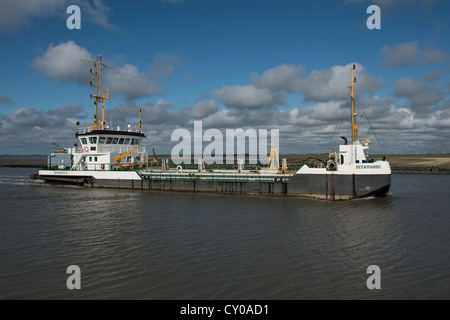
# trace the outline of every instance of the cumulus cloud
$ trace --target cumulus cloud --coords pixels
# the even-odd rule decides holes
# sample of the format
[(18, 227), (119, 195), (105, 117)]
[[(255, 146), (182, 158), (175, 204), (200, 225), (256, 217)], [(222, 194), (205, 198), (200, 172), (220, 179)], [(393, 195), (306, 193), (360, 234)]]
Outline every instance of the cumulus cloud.
[[(331, 100), (339, 100), (348, 99), (349, 93), (347, 86), (351, 84), (351, 69), (353, 64), (351, 63), (344, 66), (337, 65), (325, 70), (315, 70), (306, 78), (301, 81), (298, 86), (298, 92), (303, 93), (305, 101), (310, 101), (323, 102)], [(355, 74), (358, 83), (356, 87), (357, 92), (367, 92), (372, 93), (381, 88), (382, 84), (381, 80), (376, 79), (370, 76), (365, 72), (365, 68), (359, 64), (355, 64), (357, 70)]]
[(82, 111), (82, 107), (76, 104), (73, 104), (52, 110), (45, 111), (34, 108), (24, 107), (15, 110), (10, 116), (0, 115), (0, 143), (5, 149), (17, 154), (45, 154), (49, 152), (53, 149), (53, 142), (57, 143), (61, 146), (70, 147), (75, 142), (74, 135), (76, 128), (76, 120), (83, 117)]
[(429, 85), (424, 85), (421, 81), (411, 78), (403, 78), (395, 81), (395, 97), (406, 98), (411, 102), (411, 107), (431, 106), (440, 102), (445, 97), (444, 93), (437, 88)]
[(67, 120), (81, 115), (82, 107), (76, 104), (71, 105), (62, 107), (54, 110), (44, 111), (34, 108), (23, 107), (16, 110), (13, 113), (8, 119), (9, 124), (23, 129), (37, 127), (43, 128), (44, 127), (59, 128), (59, 129), (65, 126)]
[(0, 94), (0, 104), (12, 106), (16, 105), (15, 101), (13, 100), (9, 97), (3, 94)]
[(211, 101), (202, 101), (196, 104), (189, 109), (189, 114), (188, 114), (191, 119), (201, 119), (213, 113), (218, 111), (219, 109), (214, 100), (209, 100)]
[(88, 59), (94, 55), (89, 53), (87, 49), (79, 46), (73, 41), (66, 42), (63, 42), (55, 46), (51, 43), (42, 56), (34, 59), (31, 65), (39, 71), (44, 74), (61, 82), (76, 82), (82, 85), (87, 85), (91, 77), (88, 71), (89, 71), (88, 65), (79, 59)]
[(150, 74), (151, 78), (156, 81), (162, 78), (169, 76), (174, 72), (175, 68), (181, 67), (184, 63), (184, 59), (178, 54), (173, 53), (171, 54), (164, 52), (159, 52), (155, 57), (152, 62), (150, 68), (151, 69)]
[[(284, 64), (268, 70), (264, 72), (260, 76), (256, 73), (251, 76), (250, 81), (256, 88), (270, 90), (274, 96), (278, 94), (277, 98), (280, 103), (280, 97), (287, 93), (299, 93), (303, 95), (305, 102), (323, 102), (331, 100), (340, 100), (348, 98), (349, 94), (347, 87), (351, 80), (351, 69), (354, 64), (350, 63), (343, 66), (337, 65), (325, 70), (313, 70), (308, 76), (303, 66), (288, 65)], [(382, 86), (382, 82), (368, 75), (363, 66), (359, 64), (355, 64), (357, 69), (357, 75), (358, 80), (357, 91), (360, 92), (372, 93)]]
[(260, 77), (257, 73), (252, 74), (250, 81), (254, 85), (274, 91), (281, 91), (294, 92), (299, 90), (297, 89), (301, 86), (302, 76), (304, 75), (305, 71), (302, 66), (299, 66), (283, 64), (281, 65), (263, 72)]
[(426, 81), (433, 82), (437, 81), (441, 79), (448, 74), (449, 71), (436, 70), (429, 73), (423, 77), (421, 78), (424, 79)]
[(162, 90), (161, 86), (149, 80), (144, 74), (140, 73), (137, 67), (131, 64), (125, 64), (124, 66), (111, 70), (107, 76), (108, 82), (111, 87), (113, 94), (124, 95), (128, 101), (129, 99), (133, 100), (143, 97), (147, 97), (152, 95)]
[(163, 99), (160, 99), (156, 102), (148, 101), (142, 104), (137, 104), (133, 102), (122, 104), (114, 108), (112, 108), (107, 111), (112, 117), (112, 118), (116, 124), (125, 125), (137, 119), (139, 109), (141, 109), (141, 119), (144, 124), (153, 125), (177, 125), (186, 124), (189, 119), (185, 110), (178, 109), (175, 105), (168, 102)]
[(18, 0), (14, 1), (0, 1), (0, 31), (8, 32), (8, 33), (16, 31), (25, 26), (31, 26), (33, 18), (45, 18), (54, 15), (58, 12), (64, 12), (66, 0)]
[[(284, 64), (267, 70), (259, 74), (255, 73), (251, 75), (249, 85), (225, 86), (212, 92), (227, 108), (211, 113), (202, 119), (204, 128), (230, 128), (243, 127), (262, 128), (274, 127), (280, 129), (281, 152), (313, 152), (328, 151), (331, 136), (350, 136), (350, 115), (351, 111), (349, 99), (350, 92), (346, 86), (350, 84), (352, 63), (345, 65), (337, 65), (324, 70), (314, 70), (307, 74), (302, 66)], [(396, 80), (394, 96), (382, 98), (376, 95), (376, 91), (384, 86), (383, 82), (370, 76), (362, 65), (356, 63), (357, 119), (361, 138), (376, 140), (372, 127), (383, 144), (384, 149), (373, 143), (371, 150), (381, 153), (386, 151), (397, 152), (401, 149), (406, 153), (412, 135), (421, 138), (426, 131), (429, 137), (442, 135), (442, 131), (427, 127), (425, 123), (445, 124), (448, 115), (443, 107), (445, 95), (443, 89), (438, 88), (442, 83), (435, 83), (446, 75), (441, 73), (430, 73), (425, 79), (419, 80), (408, 78)], [(279, 108), (289, 92), (302, 94), (307, 105), (295, 108), (286, 104), (287, 108)], [(340, 142), (338, 137), (331, 144), (336, 146)], [(424, 151), (433, 148), (424, 144)], [(396, 136), (396, 143), (392, 142), (391, 136)], [(439, 120), (438, 115), (445, 117)]]
[[(156, 147), (158, 154), (169, 153), (175, 144), (170, 141), (172, 132), (177, 128), (184, 128), (193, 133), (192, 120), (202, 120), (203, 129), (216, 128), (223, 132), (227, 129), (280, 129), (280, 153), (328, 152), (341, 143), (339, 136), (350, 136), (350, 120), (349, 85), (352, 64), (332, 66), (328, 69), (308, 72), (300, 65), (283, 64), (259, 73), (253, 73), (248, 84), (225, 85), (211, 92), (214, 99), (201, 101), (191, 106), (182, 108), (161, 98), (137, 104), (133, 98), (153, 95), (154, 90), (163, 89), (150, 77), (151, 71), (142, 74), (135, 65), (123, 64), (108, 72), (113, 77), (107, 80), (112, 90), (130, 98), (127, 102), (113, 108), (107, 108), (106, 118), (110, 125), (126, 126), (130, 122), (136, 129), (138, 109), (142, 109), (143, 130), (147, 137), (143, 144)], [(373, 78), (362, 65), (356, 63), (357, 88), (361, 94), (357, 95), (357, 121), (361, 139), (369, 138), (374, 142), (376, 138), (371, 129), (373, 127), (384, 149), (377, 148), (377, 144), (373, 142), (369, 152), (413, 152), (418, 144), (423, 152), (436, 152), (436, 145), (423, 143), (424, 139), (436, 141), (450, 134), (450, 101), (446, 100), (446, 72), (431, 72), (420, 79), (402, 78), (395, 82), (392, 96), (380, 97), (375, 93), (383, 85), (381, 80)], [(25, 127), (23, 145), (46, 144), (52, 149), (51, 142), (60, 142), (60, 146), (69, 146), (76, 142), (73, 136), (76, 120), (84, 121), (89, 125), (93, 119), (87, 119), (80, 106), (70, 105), (53, 110), (43, 111), (31, 108), (19, 108), (10, 116), (0, 114), (0, 142), (14, 149), (8, 139), (17, 138), (17, 126)], [(286, 97), (291, 93), (302, 95), (308, 103), (304, 106), (289, 106)], [(158, 65), (164, 66), (165, 62), (176, 68), (181, 65), (161, 54)], [(155, 72), (164, 77), (173, 73), (175, 69), (164, 67)], [(414, 147), (410, 147), (412, 138), (415, 142)], [(113, 76), (114, 69), (118, 74)]]
[(386, 45), (381, 49), (380, 53), (382, 57), (382, 62), (384, 66), (392, 68), (402, 68), (414, 66), (432, 64), (450, 61), (450, 55), (447, 54), (437, 49), (429, 49), (421, 50), (419, 42), (415, 41), (413, 42), (402, 43), (392, 46)]
[[(104, 76), (105, 84), (111, 88), (112, 94), (122, 95), (128, 101), (150, 96), (165, 91), (158, 82), (161, 78), (169, 76), (175, 69), (183, 64), (182, 58), (175, 54), (158, 53), (151, 63), (150, 68), (150, 72), (146, 73), (139, 71), (138, 67), (132, 64), (126, 64), (109, 69)], [(56, 45), (50, 44), (43, 54), (32, 61), (31, 65), (41, 73), (63, 83), (70, 82), (74, 82), (86, 87), (92, 78), (89, 72), (90, 65), (79, 59), (91, 60), (95, 60), (94, 56), (85, 48), (80, 46), (73, 41), (68, 41)]]
[(233, 86), (225, 86), (219, 89), (214, 90), (213, 95), (221, 100), (227, 107), (232, 108), (260, 108), (271, 105), (284, 103), (279, 95), (267, 89), (263, 88), (257, 88), (252, 85), (247, 85), (243, 86), (239, 85), (235, 85)]
[(80, 7), (80, 9), (87, 13), (87, 18), (90, 23), (96, 24), (106, 29), (112, 29), (116, 28), (109, 20), (110, 12), (110, 8), (105, 5), (102, 0), (92, 0), (92, 2), (87, 0), (78, 0), (76, 1), (71, 1), (71, 4), (78, 4)]
[(46, 19), (52, 17), (60, 17), (62, 20), (67, 18), (66, 10), (68, 6), (74, 4), (79, 6), (83, 14), (82, 26), (85, 20), (90, 23), (99, 25), (104, 28), (111, 29), (115, 27), (109, 21), (110, 8), (105, 5), (101, 0), (17, 0), (13, 1), (0, 1), (0, 31), (8, 33), (15, 32), (24, 27), (32, 26), (35, 19)]
[(121, 67), (113, 68), (107, 77), (109, 83), (114, 94), (115, 93), (125, 96), (126, 100), (135, 100), (140, 98), (147, 97), (163, 92), (164, 88), (158, 83), (171, 75), (176, 68), (180, 68), (184, 63), (184, 59), (179, 55), (174, 53), (170, 54), (165, 52), (159, 52), (152, 61), (149, 68), (151, 70), (147, 73), (140, 72), (136, 66), (131, 64), (126, 64)]
[(147, 102), (142, 105), (142, 118), (146, 123), (153, 124), (178, 125), (184, 125), (188, 123), (188, 118), (185, 112), (179, 109), (174, 105), (160, 98), (157, 102)]

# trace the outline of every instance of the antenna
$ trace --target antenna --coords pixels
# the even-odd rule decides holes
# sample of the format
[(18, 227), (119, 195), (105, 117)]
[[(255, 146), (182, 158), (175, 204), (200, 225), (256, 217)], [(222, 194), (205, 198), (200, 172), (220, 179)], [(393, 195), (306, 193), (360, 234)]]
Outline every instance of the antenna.
[(354, 71), (356, 68), (354, 64), (353, 67), (351, 70), (352, 81), (351, 88), (352, 111), (351, 118), (352, 116), (352, 142), (353, 142), (359, 139), (358, 128), (356, 125), (355, 118), (356, 118), (355, 107), (354, 88), (354, 84), (356, 83), (356, 79), (354, 76)]
[[(101, 78), (101, 72), (106, 68), (111, 69), (110, 67), (102, 63), (102, 58), (99, 54), (97, 61), (86, 60), (84, 59), (80, 59), (81, 61), (85, 61), (92, 65), (94, 69), (90, 69), (90, 73), (92, 74), (92, 81), (90, 81), (90, 84), (93, 88), (93, 92), (90, 96), (91, 99), (95, 99), (94, 103), (95, 105), (95, 110), (94, 121), (91, 128), (93, 130), (104, 129), (105, 125), (105, 112), (104, 101), (110, 99), (109, 95), (111, 90), (102, 91), (101, 87), (102, 83)], [(101, 101), (102, 107), (102, 119), (99, 124), (98, 117), (98, 105)]]

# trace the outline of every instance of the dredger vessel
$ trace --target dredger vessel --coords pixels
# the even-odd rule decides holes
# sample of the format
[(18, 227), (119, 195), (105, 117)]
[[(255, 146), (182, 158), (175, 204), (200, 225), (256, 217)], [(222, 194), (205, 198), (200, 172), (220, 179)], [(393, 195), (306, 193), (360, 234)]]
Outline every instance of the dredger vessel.
[[(135, 131), (130, 124), (125, 128), (112, 128), (105, 123), (105, 109), (104, 102), (109, 99), (109, 90), (101, 91), (101, 71), (109, 67), (103, 64), (100, 55), (96, 61), (85, 60), (94, 67), (94, 72), (91, 68), (93, 93), (90, 97), (95, 100), (95, 115), (93, 124), (88, 127), (78, 127), (76, 134), (78, 142), (75, 147), (62, 149), (57, 146), (54, 152), (48, 156), (48, 166), (31, 177), (49, 182), (78, 184), (88, 187), (105, 187), (176, 191), (293, 196), (301, 196), (332, 200), (340, 200), (358, 198), (375, 195), (384, 195), (389, 191), (391, 180), (391, 170), (387, 158), (375, 161), (367, 158), (365, 152), (369, 147), (370, 140), (360, 142), (356, 121), (354, 87), (356, 80), (354, 76), (355, 65), (351, 71), (352, 76), (351, 93), (351, 141), (344, 137), (338, 151), (330, 153), (328, 161), (314, 168), (305, 165), (296, 171), (289, 171), (284, 158), (280, 167), (277, 150), (272, 150), (270, 156), (270, 166), (254, 170), (245, 170), (242, 161), (238, 160), (237, 169), (206, 169), (201, 159), (196, 169), (187, 169), (179, 165), (171, 168), (168, 161), (163, 161), (161, 165), (156, 166), (149, 162), (148, 151), (141, 143), (145, 137), (141, 127), (141, 118), (139, 109), (139, 123)], [(98, 122), (98, 109), (100, 102), (102, 106), (102, 119)]]

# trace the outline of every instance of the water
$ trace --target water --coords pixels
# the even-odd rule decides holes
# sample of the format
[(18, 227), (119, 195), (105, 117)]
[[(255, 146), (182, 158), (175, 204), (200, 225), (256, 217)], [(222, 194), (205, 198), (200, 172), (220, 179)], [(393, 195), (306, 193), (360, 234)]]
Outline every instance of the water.
[[(0, 298), (9, 299), (293, 299), (450, 299), (450, 234), (448, 175), (393, 175), (391, 193), (388, 197), (336, 202), (307, 199), (154, 192), (133, 190), (95, 189), (51, 186), (27, 179), (36, 169), (0, 168)], [(66, 268), (75, 264), (81, 268), (81, 290), (68, 290)], [(366, 271), (371, 264), (381, 268), (381, 290), (369, 290), (365, 284), (369, 276)]]

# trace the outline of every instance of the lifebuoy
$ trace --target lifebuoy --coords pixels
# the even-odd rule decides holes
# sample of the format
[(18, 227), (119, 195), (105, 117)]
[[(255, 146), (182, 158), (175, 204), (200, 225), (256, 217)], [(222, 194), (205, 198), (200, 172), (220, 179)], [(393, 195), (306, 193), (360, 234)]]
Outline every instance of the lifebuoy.
[(85, 152), (88, 152), (89, 150), (90, 149), (86, 146), (84, 149)]
[(101, 169), (104, 170), (105, 169), (105, 165), (103, 164), (101, 164)]

